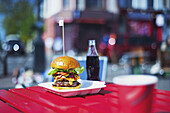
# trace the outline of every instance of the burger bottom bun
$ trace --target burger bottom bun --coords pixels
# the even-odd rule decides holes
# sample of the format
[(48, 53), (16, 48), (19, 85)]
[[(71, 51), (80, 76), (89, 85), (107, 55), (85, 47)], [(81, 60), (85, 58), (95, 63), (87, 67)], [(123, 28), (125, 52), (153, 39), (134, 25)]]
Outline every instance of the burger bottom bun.
[(74, 89), (79, 89), (81, 86), (80, 82), (79, 85), (75, 87), (60, 87), (52, 86), (53, 88), (61, 90)]

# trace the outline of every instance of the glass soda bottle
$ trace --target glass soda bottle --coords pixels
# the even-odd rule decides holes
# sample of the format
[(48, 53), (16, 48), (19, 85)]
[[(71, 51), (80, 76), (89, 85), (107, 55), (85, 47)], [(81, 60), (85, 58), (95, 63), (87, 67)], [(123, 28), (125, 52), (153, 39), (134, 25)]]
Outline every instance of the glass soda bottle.
[(95, 40), (89, 40), (89, 45), (87, 54), (86, 59), (86, 64), (87, 76), (87, 80), (91, 80), (100, 81), (99, 74), (99, 57), (96, 49)]

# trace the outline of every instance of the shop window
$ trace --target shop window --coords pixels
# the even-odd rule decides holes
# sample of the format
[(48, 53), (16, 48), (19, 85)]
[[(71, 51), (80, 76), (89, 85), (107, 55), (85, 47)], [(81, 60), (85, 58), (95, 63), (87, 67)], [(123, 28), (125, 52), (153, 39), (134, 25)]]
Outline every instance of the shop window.
[(132, 0), (132, 7), (135, 9), (141, 9), (146, 10), (147, 8), (148, 3), (147, 0)]
[(132, 6), (132, 0), (118, 0), (118, 1), (120, 8), (131, 8)]
[(81, 11), (85, 9), (85, 0), (77, 0), (77, 4), (76, 5), (77, 9)]
[(70, 0), (63, 0), (63, 8), (65, 9), (69, 9)]
[(164, 8), (164, 3), (163, 5), (164, 1), (162, 0), (153, 0), (153, 4), (154, 2), (153, 6), (155, 10), (163, 10)]
[(119, 25), (118, 30), (120, 34), (124, 35), (126, 32), (126, 21), (124, 17), (122, 16), (120, 16), (119, 21)]
[(89, 10), (104, 10), (104, 0), (86, 0), (86, 9)]

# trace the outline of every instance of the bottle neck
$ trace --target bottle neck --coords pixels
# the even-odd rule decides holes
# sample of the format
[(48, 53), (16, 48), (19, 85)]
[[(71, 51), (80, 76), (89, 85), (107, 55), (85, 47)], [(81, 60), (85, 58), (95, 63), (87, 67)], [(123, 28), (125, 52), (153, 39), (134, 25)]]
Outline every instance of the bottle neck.
[(98, 56), (98, 54), (95, 44), (90, 44), (89, 42), (89, 46), (87, 56)]

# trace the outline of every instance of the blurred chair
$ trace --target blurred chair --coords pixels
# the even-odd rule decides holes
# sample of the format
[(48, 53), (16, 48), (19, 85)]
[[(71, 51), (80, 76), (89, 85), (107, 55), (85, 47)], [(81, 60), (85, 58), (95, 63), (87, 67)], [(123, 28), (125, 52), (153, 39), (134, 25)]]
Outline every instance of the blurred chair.
[[(100, 67), (99, 72), (99, 77), (101, 81), (105, 81), (106, 80), (106, 76), (107, 68), (108, 58), (105, 56), (99, 56), (99, 63)], [(84, 69), (83, 73), (79, 74), (80, 78), (80, 79), (85, 80), (87, 80), (87, 76), (86, 65), (86, 56), (71, 56), (74, 58), (80, 63), (80, 66), (84, 66), (85, 70)], [(59, 56), (54, 56), (53, 59), (57, 58)], [(54, 80), (53, 78), (52, 81)]]

